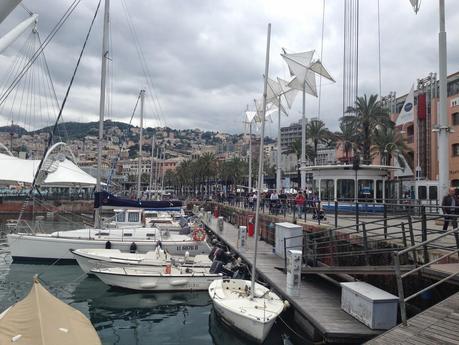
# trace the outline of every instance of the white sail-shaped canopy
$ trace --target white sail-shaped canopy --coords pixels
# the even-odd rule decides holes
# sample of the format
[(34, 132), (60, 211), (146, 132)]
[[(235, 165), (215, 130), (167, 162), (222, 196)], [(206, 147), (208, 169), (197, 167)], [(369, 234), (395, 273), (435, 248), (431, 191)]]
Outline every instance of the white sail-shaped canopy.
[(56, 298), (43, 287), (35, 277), (33, 285), (28, 295), (23, 299), (8, 309), (0, 315), (0, 344), (24, 344), (47, 345), (100, 345), (101, 342), (96, 331), (89, 320), (79, 311)]
[(298, 90), (294, 88), (291, 88), (288, 86), (289, 82), (280, 78), (276, 78), (280, 86), (282, 94), (284, 97), (287, 103), (289, 110), (292, 106), (295, 98), (298, 92)]
[(287, 54), (285, 52), (281, 54), (288, 66), (290, 73), (294, 78), (289, 82), (288, 87), (303, 91), (307, 92), (306, 93), (317, 97), (316, 75), (320, 75), (334, 82), (334, 80), (319, 60), (312, 62), (312, 58), (314, 54), (314, 50), (308, 52)]
[(325, 68), (319, 59), (310, 64), (309, 69), (310, 69), (319, 75), (333, 82), (335, 82), (335, 80), (333, 78)]
[(272, 104), (273, 105), (279, 109), (280, 107), (281, 112), (287, 116), (288, 115), (286, 110), (285, 109), (282, 105), (280, 99), (279, 101), (279, 96), (282, 96), (282, 88), (278, 81), (272, 79), (268, 77), (267, 86), (268, 86), (267, 91), (267, 100), (268, 104)]

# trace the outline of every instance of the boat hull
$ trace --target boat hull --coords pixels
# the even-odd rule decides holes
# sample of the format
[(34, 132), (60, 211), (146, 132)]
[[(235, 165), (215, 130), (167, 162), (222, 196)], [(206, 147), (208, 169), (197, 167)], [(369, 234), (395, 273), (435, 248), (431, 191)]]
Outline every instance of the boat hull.
[(265, 340), (274, 324), (275, 320), (274, 318), (268, 322), (257, 322), (252, 319), (245, 318), (233, 312), (214, 302), (214, 308), (218, 316), (226, 323), (231, 327), (235, 329), (242, 335), (248, 338), (257, 343), (261, 343)]
[(203, 291), (207, 290), (210, 284), (216, 279), (221, 279), (221, 276), (215, 275), (196, 275), (192, 276), (174, 275), (159, 275), (143, 276), (115, 274), (91, 271), (106, 284), (110, 286), (142, 291)]
[(283, 301), (276, 295), (265, 287), (257, 283), (255, 285), (256, 297), (251, 298), (250, 292), (251, 281), (232, 279), (221, 279), (223, 280), (213, 282), (209, 288), (209, 295), (213, 302), (215, 312), (217, 313), (224, 322), (241, 334), (257, 343), (263, 343), (270, 331), (277, 317), (282, 311), (284, 307)]
[[(11, 254), (13, 261), (51, 261), (56, 260), (76, 263), (75, 259), (70, 249), (104, 249), (108, 239), (79, 239), (73, 238), (55, 237), (47, 235), (34, 235), (8, 234), (7, 236)], [(173, 241), (162, 241), (162, 248), (166, 250), (172, 255), (183, 255), (187, 252), (192, 256), (209, 253), (210, 249), (206, 241), (185, 241), (181, 242)], [(137, 252), (144, 253), (156, 249), (156, 241), (139, 241), (135, 240), (137, 247)], [(129, 252), (132, 240), (121, 241), (110, 239), (111, 247), (122, 251)]]

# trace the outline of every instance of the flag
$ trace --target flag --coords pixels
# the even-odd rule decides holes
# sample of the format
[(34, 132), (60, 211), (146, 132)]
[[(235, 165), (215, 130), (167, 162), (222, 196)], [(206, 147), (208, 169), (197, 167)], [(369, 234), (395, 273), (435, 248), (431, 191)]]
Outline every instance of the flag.
[(414, 85), (412, 85), (412, 87), (398, 116), (395, 123), (396, 126), (402, 125), (406, 123), (411, 122), (414, 120)]

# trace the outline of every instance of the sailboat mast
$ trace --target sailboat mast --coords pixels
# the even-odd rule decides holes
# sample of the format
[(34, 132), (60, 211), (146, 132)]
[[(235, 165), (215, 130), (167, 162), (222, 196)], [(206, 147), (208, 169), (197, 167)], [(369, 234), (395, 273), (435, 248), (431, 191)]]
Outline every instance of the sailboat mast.
[(151, 152), (151, 160), (150, 173), (149, 188), (150, 194), (150, 198), (151, 200), (153, 195), (152, 192), (152, 188), (153, 178), (154, 172), (153, 174), (154, 163), (154, 159), (155, 141), (155, 136), (154, 133), (152, 137)]
[(259, 214), (263, 173), (264, 144), (264, 138), (265, 122), (267, 99), (267, 83), (269, 71), (269, 61), (270, 43), (271, 29), (271, 25), (269, 22), (268, 27), (266, 57), (264, 79), (263, 104), (262, 116), (261, 123), (261, 131), (259, 161), (258, 177), (257, 186), (257, 199), (255, 220), (254, 247), (254, 254), (251, 277), (251, 298), (253, 298), (255, 290), (256, 270), (256, 264), (257, 252), (258, 240), (259, 218)]
[(141, 106), (140, 109), (140, 122), (139, 143), (139, 147), (138, 168), (138, 174), (137, 195), (137, 199), (141, 199), (142, 194), (141, 187), (142, 164), (142, 154), (143, 132), (143, 126), (144, 106), (145, 90), (141, 90), (140, 93)]
[[(110, 0), (105, 0), (104, 17), (103, 31), (102, 52), (101, 77), (100, 96), (99, 119), (99, 133), (98, 148), (97, 173), (96, 192), (100, 192), (98, 193), (100, 199), (101, 185), (102, 156), (102, 145), (104, 126), (103, 127), (105, 108), (106, 84), (107, 65), (107, 61), (109, 52), (108, 47), (109, 20)], [(101, 225), (100, 209), (101, 201), (99, 199), (99, 208), (96, 208), (95, 213), (95, 227), (100, 229)]]

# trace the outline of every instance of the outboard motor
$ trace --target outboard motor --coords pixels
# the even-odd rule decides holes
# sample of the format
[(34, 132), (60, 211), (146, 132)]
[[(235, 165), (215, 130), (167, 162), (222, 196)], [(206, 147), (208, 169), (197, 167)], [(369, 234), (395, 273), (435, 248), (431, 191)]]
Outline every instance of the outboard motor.
[(223, 262), (219, 261), (215, 260), (217, 261), (213, 261), (211, 266), (209, 270), (209, 273), (214, 274), (222, 274), (226, 277), (231, 277), (233, 276), (233, 272), (225, 268)]

